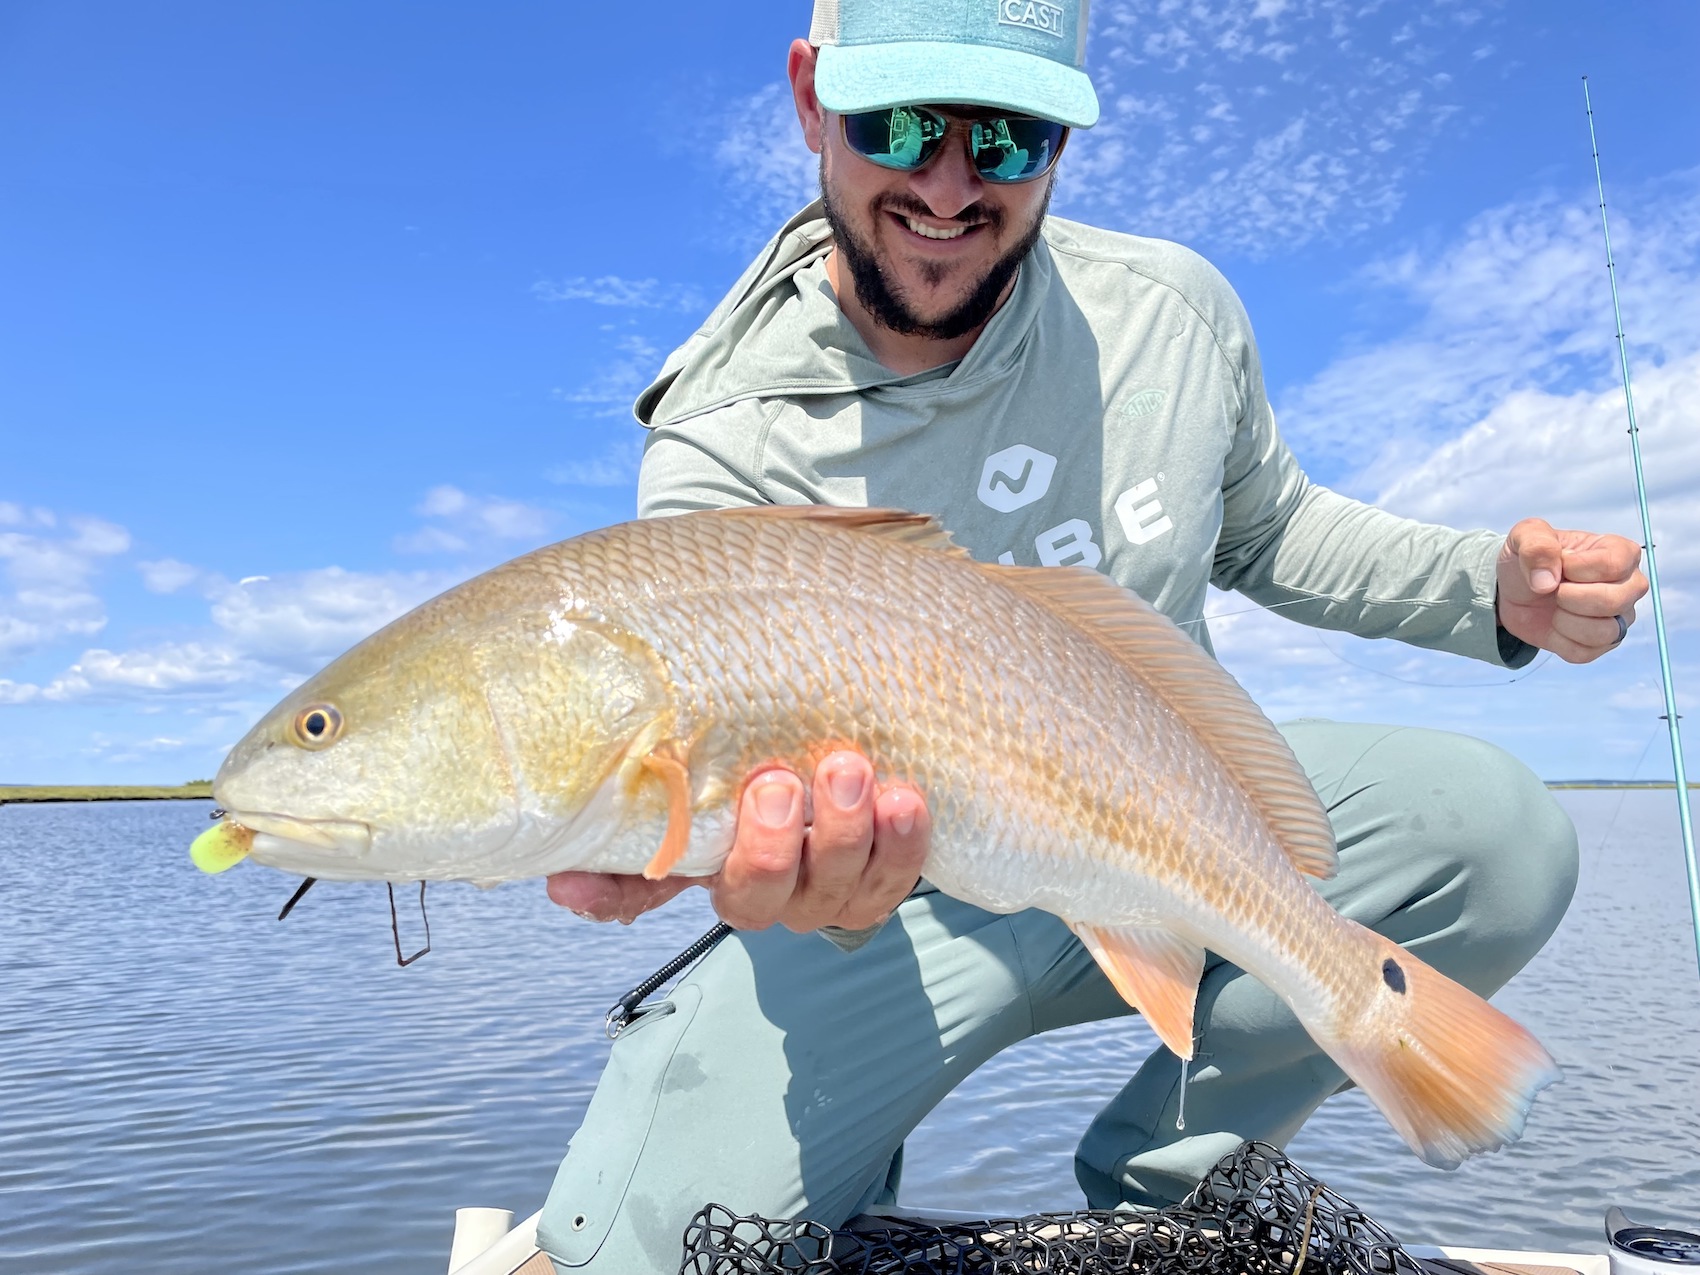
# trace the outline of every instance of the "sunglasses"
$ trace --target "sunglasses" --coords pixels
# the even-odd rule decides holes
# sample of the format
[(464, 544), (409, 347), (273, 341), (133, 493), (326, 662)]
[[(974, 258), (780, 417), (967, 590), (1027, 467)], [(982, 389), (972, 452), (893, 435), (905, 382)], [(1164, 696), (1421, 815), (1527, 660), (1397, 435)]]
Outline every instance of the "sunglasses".
[[(1046, 174), (1054, 165), (1069, 130), (1065, 125), (1034, 117), (1011, 115), (964, 120), (971, 162), (982, 180), (994, 183), (1028, 182)], [(925, 166), (940, 150), (951, 128), (951, 119), (922, 105), (897, 107), (842, 115), (843, 137), (852, 151), (873, 163), (897, 171), (913, 172)]]

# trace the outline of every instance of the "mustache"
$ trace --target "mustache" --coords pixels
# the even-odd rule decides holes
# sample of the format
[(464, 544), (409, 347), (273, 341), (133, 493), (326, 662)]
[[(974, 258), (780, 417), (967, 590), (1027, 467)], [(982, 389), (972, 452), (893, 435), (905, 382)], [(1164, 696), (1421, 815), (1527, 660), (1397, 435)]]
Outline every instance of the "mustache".
[(949, 221), (962, 226), (984, 225), (995, 231), (1002, 229), (1004, 218), (1002, 210), (988, 203), (978, 202), (968, 205), (951, 218), (940, 218), (919, 198), (903, 192), (886, 195), (874, 201), (870, 207), (875, 214), (884, 211), (917, 218), (930, 218)]

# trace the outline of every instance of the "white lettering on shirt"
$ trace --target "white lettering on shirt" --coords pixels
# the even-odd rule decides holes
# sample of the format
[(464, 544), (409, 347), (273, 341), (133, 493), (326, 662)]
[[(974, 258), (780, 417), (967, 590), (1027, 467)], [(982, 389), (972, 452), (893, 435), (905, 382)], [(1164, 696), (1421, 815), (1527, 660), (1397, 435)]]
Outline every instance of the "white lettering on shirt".
[(1093, 527), (1083, 519), (1074, 518), (1041, 533), (1035, 539), (1035, 549), (1042, 564), (1046, 566), (1080, 565), (1096, 568), (1102, 560), (1102, 551), (1093, 539)]
[(1157, 489), (1156, 481), (1148, 479), (1127, 490), (1116, 499), (1114, 509), (1129, 542), (1135, 545), (1143, 545), (1173, 529), (1173, 522), (1163, 512), (1159, 501), (1151, 500), (1143, 504), (1138, 503), (1154, 495)]

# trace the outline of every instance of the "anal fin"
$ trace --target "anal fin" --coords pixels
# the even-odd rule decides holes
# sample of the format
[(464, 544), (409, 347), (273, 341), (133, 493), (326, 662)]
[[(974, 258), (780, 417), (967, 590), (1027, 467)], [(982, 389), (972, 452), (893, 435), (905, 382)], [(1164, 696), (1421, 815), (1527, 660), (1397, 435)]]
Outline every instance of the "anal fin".
[(1166, 930), (1148, 927), (1106, 927), (1070, 922), (1071, 926), (1118, 992), (1145, 1017), (1162, 1042), (1182, 1060), (1193, 1056), (1193, 1015), (1205, 957), (1203, 948)]
[(662, 783), (667, 795), (668, 822), (660, 847), (641, 872), (645, 879), (658, 880), (668, 875), (684, 856), (688, 848), (692, 822), (690, 771), (685, 760), (688, 747), (675, 740), (665, 740), (640, 759), (643, 769)]

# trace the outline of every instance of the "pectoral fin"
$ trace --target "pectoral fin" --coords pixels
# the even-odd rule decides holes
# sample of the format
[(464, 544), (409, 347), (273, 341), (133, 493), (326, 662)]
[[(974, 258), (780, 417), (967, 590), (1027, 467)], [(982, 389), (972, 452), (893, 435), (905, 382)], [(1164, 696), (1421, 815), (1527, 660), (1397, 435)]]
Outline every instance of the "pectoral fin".
[(1181, 1059), (1193, 1057), (1193, 1015), (1204, 962), (1204, 949), (1163, 929), (1143, 927), (1104, 928), (1078, 923), (1069, 923), (1118, 992), (1145, 1017), (1164, 1044)]
[(650, 881), (666, 877), (684, 856), (688, 847), (692, 823), (690, 772), (686, 760), (689, 748), (675, 740), (665, 740), (641, 758), (641, 767), (661, 782), (666, 792), (668, 807), (668, 824), (661, 845), (641, 874)]

